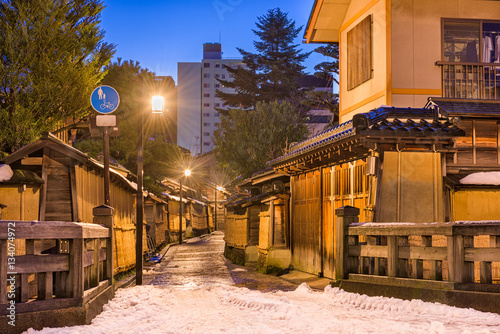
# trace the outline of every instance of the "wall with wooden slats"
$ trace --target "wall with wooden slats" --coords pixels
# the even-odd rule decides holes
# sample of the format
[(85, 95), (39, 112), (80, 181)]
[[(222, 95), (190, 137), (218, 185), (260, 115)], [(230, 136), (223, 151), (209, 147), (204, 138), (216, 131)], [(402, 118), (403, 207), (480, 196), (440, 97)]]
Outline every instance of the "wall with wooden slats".
[[(426, 152), (406, 152), (384, 152), (383, 171), (380, 192), (381, 196), (377, 222), (414, 222), (418, 223), (429, 222), (444, 222), (443, 178), (440, 153)], [(415, 201), (415, 194), (419, 194), (418, 201)]]
[[(114, 209), (114, 218), (115, 250), (114, 254), (115, 272), (119, 272), (124, 271), (134, 266), (135, 262), (135, 243), (136, 229), (135, 208), (136, 194), (128, 189), (121, 187), (114, 183), (110, 184), (110, 204)], [(102, 175), (98, 174), (92, 169), (82, 166), (75, 166), (75, 173), (78, 203), (78, 214), (80, 221), (90, 223), (93, 221), (93, 208), (104, 204), (104, 179)], [(146, 231), (144, 231), (143, 249), (147, 252)]]

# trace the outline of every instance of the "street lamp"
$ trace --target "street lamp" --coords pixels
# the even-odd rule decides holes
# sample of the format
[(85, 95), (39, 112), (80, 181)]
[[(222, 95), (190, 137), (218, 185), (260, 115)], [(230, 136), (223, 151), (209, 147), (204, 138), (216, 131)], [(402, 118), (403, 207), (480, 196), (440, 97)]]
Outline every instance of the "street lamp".
[[(180, 187), (180, 204), (179, 211), (179, 244), (182, 244), (182, 221), (183, 209), (182, 186), (182, 181), (183, 177), (181, 177), (179, 181)], [(191, 170), (187, 169), (184, 172), (184, 177), (187, 177), (191, 175)]]
[[(137, 163), (137, 194), (136, 217), (136, 285), (142, 285), (143, 277), (143, 226), (144, 208), (143, 185), (143, 139), (144, 135), (143, 130), (143, 112), (140, 112), (140, 121), (138, 127), (138, 137), (137, 146), (138, 150)], [(152, 96), (152, 113), (162, 113), (164, 109), (164, 99), (160, 96)]]

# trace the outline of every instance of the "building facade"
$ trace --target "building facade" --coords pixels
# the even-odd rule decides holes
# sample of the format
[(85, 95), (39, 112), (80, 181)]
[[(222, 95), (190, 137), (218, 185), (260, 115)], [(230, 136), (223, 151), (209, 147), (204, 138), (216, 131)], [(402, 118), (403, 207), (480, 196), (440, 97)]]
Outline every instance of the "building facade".
[(489, 1), (443, 0), (439, 1), (423, 0), (380, 0), (376, 1), (362, 0), (345, 1), (315, 0), (304, 38), (307, 43), (322, 42), (338, 42), (340, 49), (340, 112), (341, 122), (351, 119), (354, 114), (367, 111), (382, 105), (401, 107), (423, 107), (429, 97), (483, 100), (500, 100), (499, 88), (500, 76), (500, 58), (498, 54), (500, 42), (500, 1)]
[(182, 147), (189, 149), (193, 155), (206, 153), (212, 150), (214, 145), (212, 139), (213, 132), (217, 129), (219, 122), (218, 108), (224, 108), (222, 102), (216, 95), (216, 91), (233, 92), (233, 90), (225, 87), (216, 79), (231, 80), (231, 76), (224, 67), (224, 65), (234, 68), (244, 65), (241, 59), (228, 59), (222, 58), (222, 49), (220, 43), (205, 43), (203, 46), (203, 58), (201, 62), (186, 62), (178, 63), (178, 144)]

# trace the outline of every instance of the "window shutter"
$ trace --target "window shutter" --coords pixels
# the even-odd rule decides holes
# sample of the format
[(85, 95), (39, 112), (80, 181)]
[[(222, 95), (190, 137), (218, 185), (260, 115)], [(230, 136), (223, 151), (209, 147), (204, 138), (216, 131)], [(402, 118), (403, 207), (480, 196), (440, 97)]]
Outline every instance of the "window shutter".
[(348, 77), (348, 90), (352, 89), (371, 78), (371, 15), (369, 15), (357, 25), (347, 33), (347, 55)]

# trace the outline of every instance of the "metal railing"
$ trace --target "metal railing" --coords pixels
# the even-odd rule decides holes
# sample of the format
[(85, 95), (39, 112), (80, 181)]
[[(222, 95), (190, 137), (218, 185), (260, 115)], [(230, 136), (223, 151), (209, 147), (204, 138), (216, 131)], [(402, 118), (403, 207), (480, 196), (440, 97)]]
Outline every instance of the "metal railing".
[(442, 88), (442, 98), (469, 99), (500, 100), (500, 63), (469, 63), (447, 62), (436, 62), (436, 65), (441, 66)]

